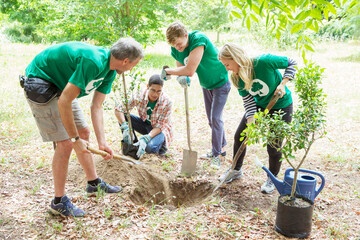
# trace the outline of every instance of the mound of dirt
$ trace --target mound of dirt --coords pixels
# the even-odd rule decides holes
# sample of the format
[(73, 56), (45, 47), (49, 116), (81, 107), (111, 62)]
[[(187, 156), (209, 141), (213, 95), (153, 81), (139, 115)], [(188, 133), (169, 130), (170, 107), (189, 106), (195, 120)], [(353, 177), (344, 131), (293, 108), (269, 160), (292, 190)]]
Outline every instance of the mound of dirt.
[[(155, 155), (146, 155), (140, 160), (145, 163), (138, 165), (131, 165), (124, 161), (118, 160), (104, 160), (99, 157), (95, 157), (95, 164), (99, 176), (111, 185), (119, 185), (123, 187), (123, 195), (136, 204), (160, 204), (178, 206), (184, 205), (189, 206), (203, 202), (206, 197), (210, 195), (214, 187), (212, 183), (205, 179), (190, 179), (177, 176), (176, 170), (171, 173), (163, 171), (159, 163), (159, 158)], [(68, 180), (79, 186), (86, 186), (86, 178), (84, 172), (81, 167), (77, 162), (72, 162), (69, 167)]]

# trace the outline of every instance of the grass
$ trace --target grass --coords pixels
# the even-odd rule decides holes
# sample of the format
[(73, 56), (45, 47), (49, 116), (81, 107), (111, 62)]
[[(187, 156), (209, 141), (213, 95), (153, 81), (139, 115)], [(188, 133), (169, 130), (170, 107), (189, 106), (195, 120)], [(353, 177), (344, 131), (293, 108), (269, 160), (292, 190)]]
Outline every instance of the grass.
[[(263, 163), (267, 165), (266, 149), (250, 148), (243, 167), (247, 167), (245, 177), (259, 176), (228, 187), (234, 188), (243, 187), (240, 197), (252, 197), (244, 206), (238, 206), (236, 201), (226, 201), (219, 196), (202, 204), (204, 209), (197, 207), (189, 208), (181, 206), (171, 211), (162, 210), (157, 204), (144, 204), (146, 218), (140, 218), (140, 214), (135, 211), (126, 211), (122, 202), (115, 203), (125, 212), (121, 214), (108, 205), (101, 205), (104, 196), (100, 194), (94, 199), (85, 197), (82, 201), (99, 206), (93, 212), (103, 212), (92, 219), (90, 225), (82, 220), (77, 221), (71, 220), (64, 222), (56, 218), (48, 218), (49, 231), (37, 237), (53, 239), (65, 235), (69, 237), (77, 231), (85, 238), (92, 238), (90, 235), (104, 230), (96, 225), (95, 218), (106, 218), (103, 226), (108, 227), (113, 218), (120, 221), (116, 228), (118, 233), (135, 233), (134, 221), (139, 217), (145, 229), (151, 229), (146, 235), (154, 238), (206, 238), (213, 239), (217, 237), (230, 238), (235, 235), (245, 237), (257, 230), (248, 224), (256, 222), (263, 230), (272, 231), (273, 226), (267, 223), (274, 222), (272, 210), (261, 206), (248, 208), (258, 195), (246, 188), (265, 175), (262, 170), (254, 167), (252, 159), (255, 153), (263, 156)], [(357, 46), (352, 46), (352, 51), (343, 52), (334, 48), (334, 52), (330, 55), (325, 51), (314, 56), (323, 66), (327, 67), (327, 78), (324, 83), (325, 89), (328, 93), (331, 111), (328, 115), (329, 129), (332, 141), (324, 140), (316, 145), (311, 153), (311, 160), (304, 167), (324, 171), (329, 182), (318, 198), (323, 200), (334, 199), (334, 206), (325, 205), (321, 212), (324, 217), (324, 225), (312, 230), (316, 234), (323, 230), (323, 238), (339, 238), (359, 236), (351, 220), (330, 211), (336, 210), (352, 214), (353, 202), (359, 203), (360, 195), (354, 183), (348, 194), (342, 194), (343, 188), (352, 181), (344, 178), (349, 176), (344, 174), (349, 173), (348, 168), (343, 169), (344, 165), (356, 164), (359, 156), (355, 150), (360, 136), (358, 128), (354, 126), (358, 123), (359, 117), (355, 111), (350, 114), (346, 109), (347, 102), (345, 96), (351, 96), (352, 104), (349, 111), (357, 106), (360, 101), (356, 76), (360, 76), (358, 68), (359, 54), (348, 55), (357, 51)], [(39, 171), (50, 171), (51, 160), (52, 150), (50, 145), (41, 143), (37, 128), (18, 82), (17, 75), (23, 72), (27, 65), (36, 54), (47, 45), (27, 45), (7, 43), (1, 43), (0, 68), (0, 143), (0, 167), (2, 172), (1, 179), (7, 179), (6, 173), (21, 179), (27, 179), (31, 176), (44, 180)], [(192, 145), (200, 154), (210, 147), (209, 129), (204, 110), (202, 95), (196, 76), (194, 76), (189, 92), (192, 123)], [(171, 170), (176, 162), (174, 154), (186, 146), (186, 128), (184, 124), (184, 101), (183, 90), (173, 78), (165, 84), (165, 91), (174, 100), (174, 111), (173, 118), (176, 134), (175, 140), (171, 148), (172, 158), (162, 161), (163, 170)], [(228, 143), (227, 151), (231, 156), (232, 136), (243, 113), (242, 100), (233, 87), (225, 107), (224, 115)], [(159, 72), (163, 65), (175, 66), (175, 62), (168, 53), (157, 52), (156, 49), (146, 53), (147, 58), (138, 67), (147, 72), (145, 77), (148, 78), (151, 74)], [(106, 136), (113, 148), (117, 148), (121, 135), (112, 110), (105, 110), (104, 115)], [(30, 198), (37, 198), (47, 201), (51, 194), (51, 190), (45, 190), (46, 196), (42, 196), (44, 186), (52, 186), (48, 179), (44, 181), (33, 181), (31, 187), (24, 189)], [(201, 212), (211, 215), (222, 209), (226, 209), (226, 216), (231, 216), (231, 222), (209, 229), (208, 221), (213, 221), (213, 217), (209, 218)], [(90, 122), (89, 108), (91, 97), (79, 99), (89, 124)], [(202, 174), (214, 175), (218, 173), (211, 170), (207, 161), (203, 161), (198, 165)], [(37, 210), (28, 211), (29, 216), (38, 214), (45, 205), (43, 201), (35, 204)], [(337, 67), (350, 65), (340, 65), (344, 60), (353, 62), (349, 68), (339, 70)], [(272, 206), (276, 205), (275, 195), (263, 197), (270, 200)], [(21, 218), (15, 214), (13, 218), (23, 227)], [(345, 224), (330, 223), (335, 218), (339, 218)], [(96, 139), (92, 130), (91, 140), (96, 145)], [(248, 215), (253, 215), (257, 219), (249, 222)], [(358, 170), (354, 169), (354, 181), (358, 180), (357, 175)], [(291, 55), (296, 53), (282, 51), (282, 55)], [(30, 230), (39, 230), (42, 226), (35, 226)], [(0, 224), (4, 225), (7, 221), (2, 217)], [(190, 229), (183, 229), (184, 224), (188, 224)], [(260, 233), (251, 236), (265, 237)], [(77, 161), (73, 153), (71, 160)], [(19, 160), (27, 164), (16, 164)], [(284, 163), (282, 169), (286, 169), (288, 165)], [(5, 205), (5, 213), (9, 205)], [(347, 203), (352, 207), (346, 208)], [(169, 46), (165, 44), (168, 51)]]
[(334, 59), (338, 61), (349, 62), (360, 62), (360, 52), (357, 53), (353, 54), (352, 54), (348, 56), (344, 57), (336, 58)]

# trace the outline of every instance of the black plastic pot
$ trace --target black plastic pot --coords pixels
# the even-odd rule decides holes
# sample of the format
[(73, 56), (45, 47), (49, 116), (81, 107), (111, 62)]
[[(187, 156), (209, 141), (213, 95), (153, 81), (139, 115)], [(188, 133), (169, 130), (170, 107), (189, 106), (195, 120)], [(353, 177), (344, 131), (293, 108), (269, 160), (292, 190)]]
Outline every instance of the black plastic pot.
[(281, 195), (278, 199), (278, 203), (276, 221), (275, 230), (281, 234), (288, 237), (297, 238), (306, 238), (311, 234), (312, 220), (313, 210), (314, 206), (313, 202), (305, 198), (298, 196), (310, 204), (310, 206), (303, 207), (293, 206), (289, 206), (284, 202), (280, 201)]
[(136, 154), (138, 150), (138, 146), (135, 146), (131, 144), (128, 144), (122, 140), (121, 143), (122, 148), (122, 152), (123, 154), (131, 157), (137, 160), (140, 158), (136, 155)]

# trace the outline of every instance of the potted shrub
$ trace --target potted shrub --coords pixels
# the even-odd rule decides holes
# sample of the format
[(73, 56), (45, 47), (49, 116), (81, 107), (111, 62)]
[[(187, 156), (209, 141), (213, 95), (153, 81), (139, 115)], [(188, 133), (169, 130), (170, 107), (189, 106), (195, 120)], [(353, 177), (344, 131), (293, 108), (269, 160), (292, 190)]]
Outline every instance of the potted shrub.
[(242, 134), (248, 137), (248, 145), (257, 143), (270, 144), (276, 146), (277, 138), (279, 137), (283, 138), (283, 143), (279, 150), (283, 154), (281, 160), (285, 159), (292, 168), (294, 172), (291, 190), (291, 194), (279, 197), (276, 224), (276, 230), (285, 236), (303, 238), (309, 236), (311, 229), (311, 221), (314, 202), (296, 192), (299, 170), (307, 157), (310, 149), (316, 139), (323, 137), (326, 134), (325, 129), (326, 124), (325, 115), (326, 102), (324, 93), (320, 85), (324, 69), (319, 67), (316, 63), (310, 62), (305, 67), (300, 69), (294, 80), (295, 90), (299, 98), (299, 103), (296, 111), (292, 114), (293, 118), (292, 122), (288, 124), (281, 120), (281, 112), (275, 113), (271, 118), (267, 111), (258, 113), (255, 117), (256, 123), (249, 124), (248, 127)]

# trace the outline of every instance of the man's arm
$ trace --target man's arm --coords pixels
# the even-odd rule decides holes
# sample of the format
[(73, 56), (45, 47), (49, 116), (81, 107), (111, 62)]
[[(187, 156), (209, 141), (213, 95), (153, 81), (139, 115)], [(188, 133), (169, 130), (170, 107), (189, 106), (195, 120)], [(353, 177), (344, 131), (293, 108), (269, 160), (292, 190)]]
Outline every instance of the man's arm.
[(168, 73), (166, 74), (182, 76), (187, 76), (192, 77), (194, 74), (202, 58), (204, 51), (204, 46), (199, 46), (197, 47), (191, 51), (189, 55), (187, 64), (184, 66), (180, 66), (177, 64), (178, 67), (176, 68), (167, 68), (164, 70)]
[(109, 153), (108, 155), (103, 158), (107, 159), (111, 159), (113, 156), (113, 152), (111, 148), (107, 145), (105, 137), (104, 129), (103, 114), (103, 110), (102, 105), (105, 99), (106, 95), (100, 92), (96, 91), (95, 91), (92, 102), (91, 107), (91, 117), (96, 137), (98, 142), (99, 148), (101, 150), (103, 150)]
[(153, 138), (157, 135), (163, 131), (159, 128), (157, 127), (155, 127), (147, 134), (152, 138)]
[(126, 120), (125, 121), (125, 117), (124, 113), (115, 108), (115, 115), (117, 119), (120, 124), (124, 123)]

